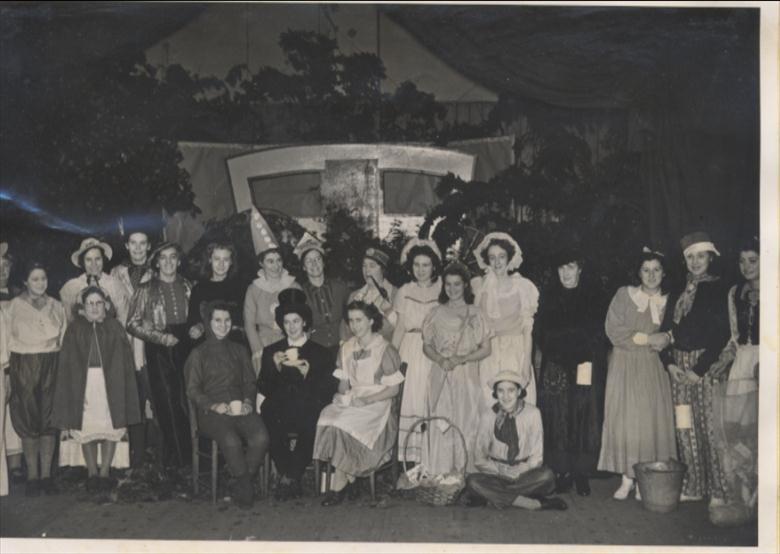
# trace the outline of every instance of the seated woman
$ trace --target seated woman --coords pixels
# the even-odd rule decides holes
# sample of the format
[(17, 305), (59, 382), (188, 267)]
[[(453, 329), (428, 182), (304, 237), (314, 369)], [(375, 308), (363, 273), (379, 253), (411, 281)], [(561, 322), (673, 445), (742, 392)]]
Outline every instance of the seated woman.
[(321, 505), (329, 506), (341, 503), (356, 477), (364, 475), (389, 459), (397, 436), (397, 421), (391, 414), (392, 398), (398, 394), (404, 378), (399, 369), (401, 361), (397, 352), (379, 333), (382, 328), (383, 318), (376, 306), (358, 301), (348, 303), (346, 317), (353, 336), (341, 346), (337, 363), (337, 368), (333, 375), (339, 379), (338, 393), (333, 397), (333, 403), (323, 409), (318, 422), (314, 446), (314, 458), (330, 462), (335, 469), (331, 487)]
[[(90, 286), (83, 291), (80, 297), (84, 310), (66, 329), (58, 360), (54, 392), (52, 423), (55, 428), (68, 430), (73, 439), (81, 445), (88, 472), (87, 490), (91, 492), (107, 491), (113, 486), (109, 473), (117, 443), (125, 434), (127, 426), (140, 422), (141, 418), (135, 374), (135, 365), (132, 348), (123, 327), (115, 318), (106, 317), (108, 300), (106, 293), (100, 287)], [(98, 445), (100, 445), (100, 467), (98, 475)]]
[[(279, 294), (280, 305), (275, 308), (276, 323), (284, 332), (285, 338), (264, 348), (259, 378), (257, 383), (259, 392), (266, 397), (261, 407), (262, 416), (270, 435), (271, 455), (280, 477), (276, 490), (277, 500), (302, 496), (301, 479), (306, 467), (312, 461), (312, 453), (318, 418), (323, 407), (330, 403), (338, 382), (332, 375), (333, 357), (329, 349), (309, 339), (312, 320), (312, 311), (306, 303), (305, 292), (295, 289), (286, 289)], [(291, 451), (287, 433), (298, 434), (294, 447)]]
[(488, 504), (500, 509), (512, 506), (531, 510), (546, 509), (566, 510), (568, 505), (560, 498), (546, 498), (555, 490), (555, 479), (552, 471), (542, 465), (543, 457), (543, 433), (541, 417), (539, 409), (523, 400), (526, 394), (520, 374), (505, 370), (497, 373), (490, 383), (496, 403), (490, 408), (484, 411), (480, 419), (474, 456), (474, 463), (479, 473), (468, 475), (466, 485), (470, 495), (469, 506)]
[[(199, 429), (204, 435), (217, 441), (232, 475), (235, 479), (232, 496), (236, 504), (242, 508), (251, 508), (254, 500), (254, 478), (268, 448), (268, 434), (263, 422), (255, 410), (256, 391), (255, 376), (250, 357), (246, 348), (227, 339), (232, 327), (230, 304), (219, 301), (206, 304), (204, 315), (208, 325), (206, 329), (206, 340), (192, 351), (185, 364), (184, 371), (188, 398), (194, 403)], [(246, 452), (241, 440), (247, 441)]]

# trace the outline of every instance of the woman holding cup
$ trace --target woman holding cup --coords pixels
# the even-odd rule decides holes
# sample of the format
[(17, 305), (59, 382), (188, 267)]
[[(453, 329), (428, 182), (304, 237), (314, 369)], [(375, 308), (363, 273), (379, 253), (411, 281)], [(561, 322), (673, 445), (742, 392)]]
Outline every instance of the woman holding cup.
[(331, 487), (321, 505), (329, 506), (341, 503), (357, 477), (367, 473), (389, 459), (396, 439), (397, 421), (391, 415), (392, 400), (399, 392), (404, 378), (400, 370), (401, 360), (396, 350), (380, 334), (383, 318), (376, 306), (357, 301), (348, 304), (346, 315), (353, 337), (342, 345), (333, 376), (339, 379), (338, 393), (333, 397), (333, 402), (322, 410), (318, 421), (313, 458), (329, 462), (335, 469)]
[[(606, 335), (614, 346), (609, 360), (605, 396), (605, 409), (598, 469), (622, 474), (622, 484), (612, 497), (624, 501), (635, 488), (635, 477), (633, 467), (635, 463), (678, 458), (676, 452), (670, 382), (661, 362), (658, 352), (666, 346), (666, 334), (658, 332), (667, 306), (667, 296), (663, 289), (665, 270), (663, 254), (646, 250), (642, 254), (635, 274), (639, 281), (638, 286), (621, 287), (611, 301), (605, 323)], [(636, 498), (641, 498), (637, 487)]]
[[(268, 447), (268, 433), (262, 420), (255, 410), (256, 392), (255, 377), (248, 351), (245, 347), (227, 339), (232, 327), (231, 305), (220, 300), (206, 304), (204, 316), (208, 324), (206, 328), (206, 340), (192, 351), (186, 362), (184, 370), (188, 397), (195, 406), (199, 429), (204, 435), (217, 441), (231, 473), (235, 480), (232, 496), (240, 508), (251, 508), (254, 498), (254, 479)], [(248, 444), (245, 451), (243, 441)]]
[[(320, 412), (331, 400), (338, 384), (333, 376), (333, 357), (329, 349), (310, 339), (309, 335), (312, 325), (312, 310), (306, 303), (306, 293), (297, 289), (286, 289), (279, 294), (279, 304), (275, 311), (277, 324), (284, 330), (285, 338), (270, 345), (264, 349), (258, 383), (258, 389), (265, 398), (261, 406), (262, 416), (270, 434), (270, 453), (279, 474), (279, 481), (276, 488), (276, 499), (281, 500), (302, 496), (301, 480), (306, 467), (311, 461), (317, 422)], [(290, 444), (289, 433), (297, 435), (294, 446)]]
[(554, 263), (557, 275), (553, 283), (543, 295), (536, 326), (538, 344), (542, 351), (540, 405), (544, 427), (544, 450), (545, 464), (555, 472), (559, 492), (566, 492), (574, 481), (578, 495), (585, 496), (591, 494), (587, 476), (595, 471), (600, 448), (603, 398), (603, 316), (602, 305), (592, 292), (592, 288), (582, 283), (583, 257), (575, 249), (565, 249), (557, 254)]

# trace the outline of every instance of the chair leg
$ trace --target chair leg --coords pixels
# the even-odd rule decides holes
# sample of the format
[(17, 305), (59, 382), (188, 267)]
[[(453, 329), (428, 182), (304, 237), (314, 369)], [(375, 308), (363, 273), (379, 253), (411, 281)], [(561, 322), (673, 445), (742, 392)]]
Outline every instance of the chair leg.
[(314, 469), (315, 475), (314, 479), (315, 483), (315, 487), (314, 496), (316, 497), (320, 495), (321, 483), (320, 465), (319, 460), (314, 460)]
[(331, 473), (332, 467), (330, 463), (330, 461), (326, 461), (326, 474), (325, 489), (325, 493), (330, 492), (331, 477)]
[(212, 504), (216, 505), (217, 497), (217, 490), (218, 468), (218, 445), (216, 441), (212, 440), (211, 449), (211, 478), (212, 500)]
[(262, 493), (263, 497), (267, 497), (270, 492), (270, 483), (271, 463), (270, 456), (267, 451), (264, 458), (263, 471), (263, 491)]
[(398, 448), (397, 440), (392, 449), (391, 456), (391, 474), (393, 479), (392, 484), (393, 489), (395, 489), (397, 485), (399, 476)]
[(376, 488), (375, 477), (376, 473), (375, 472), (371, 472), (369, 476), (370, 492), (371, 503), (376, 502)]
[(195, 497), (198, 493), (199, 483), (199, 460), (200, 458), (198, 450), (198, 437), (192, 437), (193, 446), (192, 453), (192, 478), (193, 494)]

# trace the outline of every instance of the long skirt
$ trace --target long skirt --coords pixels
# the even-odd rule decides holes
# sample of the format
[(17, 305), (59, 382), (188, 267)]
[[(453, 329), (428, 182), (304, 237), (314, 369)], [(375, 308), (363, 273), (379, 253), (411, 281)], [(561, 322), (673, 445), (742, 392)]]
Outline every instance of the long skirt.
[[(427, 395), (429, 376), (431, 369), (431, 361), (423, 352), (422, 336), (420, 332), (406, 332), (398, 350), (401, 358), (408, 363), (404, 385), (398, 438), (399, 444), (399, 461), (404, 459), (403, 447), (407, 436), (412, 427), (417, 420), (428, 415)], [(421, 458), (422, 431), (419, 425), (409, 439), (406, 457), (406, 462), (419, 462)]]
[(152, 409), (162, 435), (163, 464), (169, 466), (182, 467), (191, 463), (192, 447), (189, 420), (189, 408), (185, 388), (183, 369), (188, 351), (187, 342), (180, 339), (180, 343), (171, 348), (150, 343), (146, 343), (146, 356)]
[[(694, 497), (707, 495), (711, 498), (725, 499), (726, 493), (724, 486), (725, 475), (721, 466), (720, 457), (715, 444), (713, 414), (713, 396), (720, 389), (712, 379), (705, 374), (696, 384), (686, 384), (672, 383), (672, 396), (676, 413), (687, 413), (688, 409), (680, 406), (690, 406), (690, 425), (678, 419), (676, 432), (677, 444), (681, 459), (688, 467), (683, 482), (682, 494)], [(674, 349), (673, 354), (676, 365), (684, 371), (693, 368), (703, 350), (686, 352)]]
[(423, 463), (430, 473), (436, 475), (461, 470), (466, 463), (467, 473), (477, 472), (474, 463), (474, 453), (479, 417), (480, 390), (476, 362), (455, 367), (451, 372), (445, 372), (438, 365), (432, 364), (429, 394), (429, 402), (432, 416), (446, 417), (459, 429), (465, 440), (467, 452), (463, 452), (463, 446), (457, 431), (441, 420), (431, 421), (423, 438), (422, 457)]
[(52, 427), (52, 416), (55, 374), (58, 352), (27, 354), (11, 353), (10, 360), (10, 381), (11, 393), (9, 404), (11, 421), (16, 432), (22, 439), (29, 438), (34, 439), (44, 435), (54, 435), (58, 431)]
[(633, 465), (639, 462), (662, 461), (677, 458), (675, 443), (672, 402), (669, 377), (662, 365), (658, 354), (649, 350), (630, 350), (615, 347), (609, 362), (605, 395), (605, 409), (598, 469), (623, 474), (634, 479)]
[(345, 431), (333, 426), (318, 426), (314, 444), (313, 458), (325, 461), (330, 461), (331, 465), (349, 475), (358, 476), (363, 476), (390, 460), (393, 447), (397, 439), (397, 420), (392, 416), (388, 418), (386, 426), (370, 449)]
[(589, 475), (595, 471), (599, 456), (602, 425), (598, 403), (599, 397), (596, 380), (590, 385), (577, 385), (576, 380), (576, 367), (569, 367), (547, 360), (543, 366), (542, 383), (539, 400), (544, 432), (544, 452), (545, 464), (556, 473), (572, 472), (583, 475)]
[(534, 373), (530, 366), (530, 355), (527, 367), (520, 367), (524, 356), (524, 340), (521, 334), (494, 336), (491, 340), (491, 355), (479, 362), (479, 377), (482, 390), (482, 404), (479, 412), (495, 404), (495, 400), (492, 396), (492, 389), (489, 385), (489, 381), (500, 371), (506, 370), (519, 373), (527, 382), (525, 401), (533, 405), (537, 404), (536, 382)]

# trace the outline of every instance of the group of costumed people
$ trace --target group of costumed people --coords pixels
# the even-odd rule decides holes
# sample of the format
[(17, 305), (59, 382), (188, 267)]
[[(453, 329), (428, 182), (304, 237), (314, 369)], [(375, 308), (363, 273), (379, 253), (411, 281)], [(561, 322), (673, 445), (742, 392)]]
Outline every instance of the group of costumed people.
[[(279, 244), (259, 212), (253, 211), (251, 226), (259, 271), (246, 290), (236, 278), (237, 250), (228, 242), (213, 242), (206, 248), (203, 279), (193, 285), (180, 274), (181, 248), (167, 241), (152, 249), (147, 233), (127, 233), (128, 260), (105, 274), (112, 247), (92, 237), (84, 240), (71, 258), (84, 273), (63, 285), (59, 301), (48, 295), (46, 267), (33, 261), (20, 272), (23, 291), (7, 289), (12, 257), (2, 245), (2, 361), (8, 377), (2, 384), (10, 393), (3, 437), (2, 480), (20, 475), (19, 449), (25, 458), (27, 495), (58, 492), (51, 473), (57, 442), (77, 444), (88, 471), (87, 490), (104, 491), (115, 485), (109, 476), (119, 441), (129, 438), (126, 465), (143, 465), (149, 416), (159, 431), (159, 459), (164, 467), (186, 467), (192, 458), (190, 415), (201, 433), (216, 440), (235, 483), (231, 496), (240, 507), (251, 507), (258, 468), (269, 450), (278, 476), (274, 494), (281, 500), (303, 495), (302, 477), (314, 458), (334, 468), (322, 505), (333, 506), (357, 495), (356, 481), (397, 456), (420, 475), (439, 476), (465, 471), (466, 505), (566, 510), (566, 503), (554, 494), (570, 491), (590, 495), (590, 480), (599, 470), (623, 475), (614, 499), (640, 498), (633, 466), (639, 462), (678, 459), (687, 465), (680, 501), (709, 500), (711, 509), (755, 506), (757, 430), (755, 412), (758, 372), (759, 247), (756, 239), (741, 247), (739, 265), (743, 279), (729, 290), (710, 268), (719, 251), (703, 231), (687, 235), (680, 241), (688, 276), (683, 290), (667, 292), (668, 259), (648, 249), (638, 254), (630, 285), (618, 289), (607, 309), (580, 250), (561, 250), (554, 260), (555, 281), (541, 293), (519, 270), (524, 259), (518, 242), (506, 232), (489, 232), (473, 251), (481, 273), (475, 277), (461, 261), (446, 262), (434, 241), (414, 238), (404, 246), (399, 260), (410, 280), (397, 289), (385, 278), (391, 257), (379, 247), (366, 248), (362, 262), (363, 285), (356, 290), (327, 275), (323, 244), (306, 234), (294, 250), (305, 276), (300, 284), (287, 270)], [(732, 487), (737, 472), (742, 489)]]

